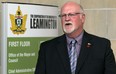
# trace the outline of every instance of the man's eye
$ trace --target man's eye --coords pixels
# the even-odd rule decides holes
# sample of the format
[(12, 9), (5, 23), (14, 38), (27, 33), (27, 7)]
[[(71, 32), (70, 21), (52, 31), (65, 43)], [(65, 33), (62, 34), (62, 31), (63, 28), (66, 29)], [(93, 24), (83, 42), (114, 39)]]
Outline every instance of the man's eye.
[(70, 14), (67, 16), (74, 16), (74, 14)]
[(62, 17), (65, 17), (66, 15), (67, 14), (63, 14)]

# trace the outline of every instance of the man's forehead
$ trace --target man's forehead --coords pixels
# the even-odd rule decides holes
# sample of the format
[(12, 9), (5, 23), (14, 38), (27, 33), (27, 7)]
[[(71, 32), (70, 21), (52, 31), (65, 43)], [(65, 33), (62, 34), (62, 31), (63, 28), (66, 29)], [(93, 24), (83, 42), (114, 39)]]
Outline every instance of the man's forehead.
[(65, 12), (63, 11), (69, 12), (73, 12), (78, 11), (76, 12), (80, 11), (80, 7), (72, 5), (73, 6), (66, 5), (68, 6), (63, 7), (61, 10), (61, 12)]

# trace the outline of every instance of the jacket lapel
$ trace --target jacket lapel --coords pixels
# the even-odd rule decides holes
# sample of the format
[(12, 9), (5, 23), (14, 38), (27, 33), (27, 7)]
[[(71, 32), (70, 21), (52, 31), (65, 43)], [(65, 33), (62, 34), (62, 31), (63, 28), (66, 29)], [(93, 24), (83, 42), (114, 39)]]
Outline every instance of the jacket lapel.
[(57, 46), (57, 49), (61, 58), (63, 64), (66, 74), (71, 74), (70, 65), (68, 53), (67, 44), (65, 43), (67, 43), (65, 35), (64, 35), (60, 37), (59, 42)]
[(76, 74), (78, 74), (77, 71), (78, 73), (81, 69), (86, 59), (87, 58), (91, 48), (91, 42), (90, 41), (91, 37), (88, 33), (84, 32), (84, 35), (82, 41), (83, 39), (80, 52), (77, 63)]

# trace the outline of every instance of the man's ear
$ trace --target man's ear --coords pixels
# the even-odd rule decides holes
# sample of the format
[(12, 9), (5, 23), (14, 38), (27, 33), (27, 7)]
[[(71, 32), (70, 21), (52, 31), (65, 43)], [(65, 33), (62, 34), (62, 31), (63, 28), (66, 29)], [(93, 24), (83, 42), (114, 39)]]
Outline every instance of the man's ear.
[(85, 21), (85, 14), (82, 14), (80, 17), (82, 21), (83, 24)]

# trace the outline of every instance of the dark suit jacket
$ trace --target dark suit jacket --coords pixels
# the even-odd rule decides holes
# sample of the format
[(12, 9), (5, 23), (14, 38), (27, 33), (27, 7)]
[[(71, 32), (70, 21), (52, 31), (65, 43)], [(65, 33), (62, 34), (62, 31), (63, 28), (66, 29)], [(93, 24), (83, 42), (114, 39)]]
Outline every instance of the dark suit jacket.
[[(116, 74), (116, 63), (114, 57), (113, 52), (110, 46), (110, 41), (104, 38), (102, 38), (89, 34), (85, 32), (84, 31), (83, 41), (82, 39), (82, 44), (79, 56), (77, 62), (76, 74)], [(56, 38), (45, 42), (41, 44), (39, 53), (36, 67), (35, 74), (71, 74), (70, 64), (69, 61), (67, 45), (65, 34), (61, 36)]]

